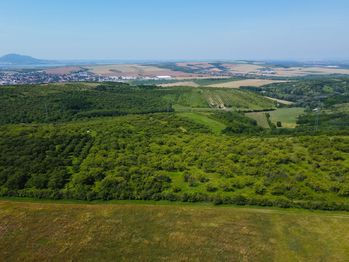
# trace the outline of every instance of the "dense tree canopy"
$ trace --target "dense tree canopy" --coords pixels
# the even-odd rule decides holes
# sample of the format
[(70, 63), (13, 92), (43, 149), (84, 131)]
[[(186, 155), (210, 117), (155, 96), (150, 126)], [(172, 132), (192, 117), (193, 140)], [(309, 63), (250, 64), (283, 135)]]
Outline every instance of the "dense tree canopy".
[(88, 118), (102, 116), (115, 116), (136, 113), (170, 112), (173, 111), (170, 103), (162, 98), (158, 90), (153, 87), (132, 87), (126, 84), (106, 84), (98, 85), (96, 88), (81, 84), (63, 85), (33, 86), (0, 87), (0, 124), (11, 123), (32, 123), (45, 122), (68, 121), (81, 118)]
[(319, 105), (328, 106), (340, 103), (345, 103), (349, 102), (349, 78), (327, 78), (325, 79), (319, 79), (292, 81), (281, 83), (276, 83), (265, 86), (261, 88), (247, 87), (245, 89), (251, 90), (268, 96), (294, 102), (296, 106), (308, 107), (313, 108), (319, 107)]
[[(309, 111), (298, 119), (298, 129), (283, 129), (279, 124), (268, 130), (259, 127), (256, 121), (248, 118), (227, 105), (241, 98), (240, 107), (251, 109), (271, 105), (258, 95), (245, 91), (232, 92), (213, 89), (165, 89), (152, 86), (141, 87), (107, 83), (91, 86), (86, 84), (1, 87), (0, 92), (0, 195), (45, 198), (57, 198), (90, 200), (131, 199), (185, 201), (211, 201), (217, 204), (227, 203), (345, 210), (349, 210), (349, 146), (347, 110), (347, 104), (329, 105), (324, 112)], [(210, 107), (213, 97), (222, 104), (221, 108)], [(189, 114), (173, 112), (173, 103), (181, 110), (189, 110)], [(202, 107), (203, 111), (199, 115), (192, 111)], [(314, 131), (314, 122), (318, 123), (319, 131)]]
[(178, 117), (174, 114), (154, 114), (141, 116), (128, 116), (113, 118), (107, 118), (67, 124), (30, 126), (2, 126), (0, 134), (0, 178), (2, 195), (12, 195), (57, 198), (92, 199), (162, 199), (186, 201), (210, 201), (243, 204), (252, 204), (342, 209), (348, 206), (349, 142), (348, 137), (306, 136), (297, 137), (287, 136), (242, 136), (236, 137), (212, 134), (206, 127)]

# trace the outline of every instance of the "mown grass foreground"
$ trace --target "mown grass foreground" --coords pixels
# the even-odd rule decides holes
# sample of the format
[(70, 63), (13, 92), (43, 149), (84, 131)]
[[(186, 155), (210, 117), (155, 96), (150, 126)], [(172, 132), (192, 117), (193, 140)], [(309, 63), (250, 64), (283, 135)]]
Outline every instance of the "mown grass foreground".
[(313, 212), (309, 211), (223, 207), (200, 205), (172, 205), (133, 204), (129, 202), (121, 204), (64, 204), (60, 202), (20, 202), (0, 200), (0, 256), (2, 261), (103, 261), (107, 260), (118, 261), (347, 261), (349, 257), (349, 215), (342, 213)]

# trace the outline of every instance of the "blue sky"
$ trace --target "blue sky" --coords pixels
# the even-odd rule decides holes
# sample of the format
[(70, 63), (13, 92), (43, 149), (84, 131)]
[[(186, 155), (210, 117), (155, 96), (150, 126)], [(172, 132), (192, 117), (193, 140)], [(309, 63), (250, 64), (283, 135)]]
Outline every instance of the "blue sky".
[(48, 59), (150, 59), (155, 60), (178, 59), (331, 59), (349, 59), (349, 0), (192, 0), (51, 0), (0, 0), (0, 55), (8, 53), (20, 53)]

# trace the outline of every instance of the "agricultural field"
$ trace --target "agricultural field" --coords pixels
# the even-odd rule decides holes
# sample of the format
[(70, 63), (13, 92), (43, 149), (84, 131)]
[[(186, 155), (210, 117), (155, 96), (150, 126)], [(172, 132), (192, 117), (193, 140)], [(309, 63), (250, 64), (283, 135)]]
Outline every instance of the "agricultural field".
[(76, 66), (67, 66), (65, 67), (58, 67), (45, 69), (45, 71), (47, 74), (58, 75), (62, 75), (71, 73), (76, 72), (82, 71), (83, 69), (82, 67)]
[(254, 64), (242, 63), (243, 64), (235, 63), (224, 63), (226, 64), (222, 64), (222, 66), (228, 69), (230, 73), (235, 74), (251, 74), (256, 73), (264, 66)]
[(245, 86), (261, 87), (262, 86), (274, 83), (280, 83), (285, 82), (287, 81), (279, 80), (274, 80), (256, 79), (247, 79), (243, 80), (240, 80), (222, 83), (220, 83), (209, 85), (210, 87), (225, 88), (239, 88)]
[(40, 202), (21, 202), (0, 200), (0, 255), (4, 261), (64, 261), (68, 260), (83, 261), (117, 260), (122, 261), (175, 261), (200, 260), (204, 257), (206, 261), (347, 261), (349, 257), (349, 215), (344, 213), (306, 212), (308, 211), (225, 207), (216, 207), (204, 205), (184, 205), (125, 202), (86, 204), (82, 203)]
[(277, 75), (282, 76), (290, 77), (295, 76), (316, 75), (328, 75), (339, 74), (348, 75), (349, 73), (349, 69), (334, 68), (324, 67), (293, 67), (288, 69), (278, 68), (275, 69)]
[[(345, 68), (321, 67), (293, 66), (284, 67), (276, 65), (259, 63), (243, 63), (235, 62), (229, 63), (211, 62), (184, 62), (180, 63), (139, 64), (126, 63), (122, 64), (93, 65), (79, 66), (64, 66), (45, 69), (46, 73), (60, 75), (78, 71), (85, 70), (93, 74), (104, 76), (127, 77), (138, 78), (165, 76), (169, 76), (176, 80), (182, 80), (189, 79), (190, 82), (203, 79), (214, 78), (253, 78), (246, 83), (242, 82), (240, 86), (248, 86), (253, 85), (260, 86), (269, 81), (274, 81), (307, 76), (312, 75), (324, 76), (329, 75), (349, 75), (349, 69)], [(231, 82), (224, 87), (233, 88), (238, 88), (238, 83)], [(260, 83), (258, 80), (262, 80)]]
[(191, 87), (202, 87), (225, 88), (235, 88), (237, 89), (244, 86), (248, 86), (259, 87), (270, 84), (275, 83), (282, 83), (287, 81), (281, 80), (277, 80), (255, 79), (244, 79), (242, 80), (238, 78), (237, 79), (229, 78), (214, 79), (210, 78), (211, 79), (198, 79), (190, 81), (179, 81), (167, 83), (163, 83), (159, 84), (160, 86), (165, 87), (174, 87), (178, 86)]
[(198, 85), (195, 81), (175, 81), (177, 82), (173, 82), (160, 84), (160, 86), (165, 87), (176, 87), (180, 86), (185, 87), (199, 87), (199, 83)]
[(289, 101), (275, 98), (264, 96), (265, 97), (272, 100), (277, 102), (278, 104), (291, 106), (292, 104), (293, 106), (294, 102)]
[(259, 110), (268, 110), (276, 108), (276, 102), (264, 97), (245, 90), (233, 89), (207, 88), (204, 87), (200, 88), (179, 87), (166, 97), (173, 105), (177, 105), (176, 104), (190, 108), (211, 108), (229, 110), (238, 110), (242, 111)]
[(216, 90), (209, 89), (204, 92), (206, 98), (208, 102), (211, 107), (226, 108), (232, 108), (237, 109), (242, 111), (255, 110), (261, 110), (267, 108), (271, 109), (276, 108), (275, 102), (271, 101), (263, 97), (254, 96), (250, 93), (240, 90), (231, 90), (230, 92), (223, 90), (216, 89)]
[(210, 69), (214, 66), (210, 63), (206, 62), (180, 62), (175, 64), (180, 67), (186, 67), (192, 69)]
[(234, 75), (236, 74), (241, 75), (241, 74), (246, 75), (256, 76), (277, 77), (300, 77), (310, 75), (331, 75), (336, 74), (349, 75), (349, 69), (341, 68), (320, 67), (320, 66), (309, 67), (305, 66), (302, 67), (296, 66), (281, 67), (277, 65), (260, 64), (242, 63), (244, 64), (234, 63), (226, 63), (221, 65), (222, 67), (226, 68), (226, 71)]
[(200, 78), (189, 80), (173, 80), (168, 82), (170, 83), (163, 83), (157, 84), (158, 86), (167, 87), (177, 87), (181, 86), (188, 87), (208, 87), (214, 85), (223, 84), (235, 81), (241, 80), (243, 78), (235, 77), (200, 77)]
[(217, 77), (213, 78), (211, 77), (209, 78), (202, 78), (194, 80), (195, 82), (201, 86), (205, 87), (216, 84), (221, 84), (244, 79), (245, 78), (239, 77)]
[(197, 75), (184, 72), (176, 71), (170, 69), (166, 69), (155, 66), (148, 65), (132, 64), (115, 64), (111, 65), (96, 65), (84, 67), (92, 73), (99, 75), (109, 76), (113, 76), (120, 77), (118, 76), (130, 77), (152, 77), (160, 76), (183, 77), (193, 77), (197, 76)]

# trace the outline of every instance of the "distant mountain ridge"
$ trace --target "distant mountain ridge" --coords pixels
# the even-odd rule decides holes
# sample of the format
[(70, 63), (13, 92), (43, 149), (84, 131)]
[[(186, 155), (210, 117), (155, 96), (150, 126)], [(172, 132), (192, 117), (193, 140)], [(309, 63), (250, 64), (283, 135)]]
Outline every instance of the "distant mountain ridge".
[(55, 61), (43, 60), (24, 55), (16, 54), (8, 54), (1, 57), (0, 58), (0, 64), (5, 65), (32, 65), (49, 64), (54, 62)]

